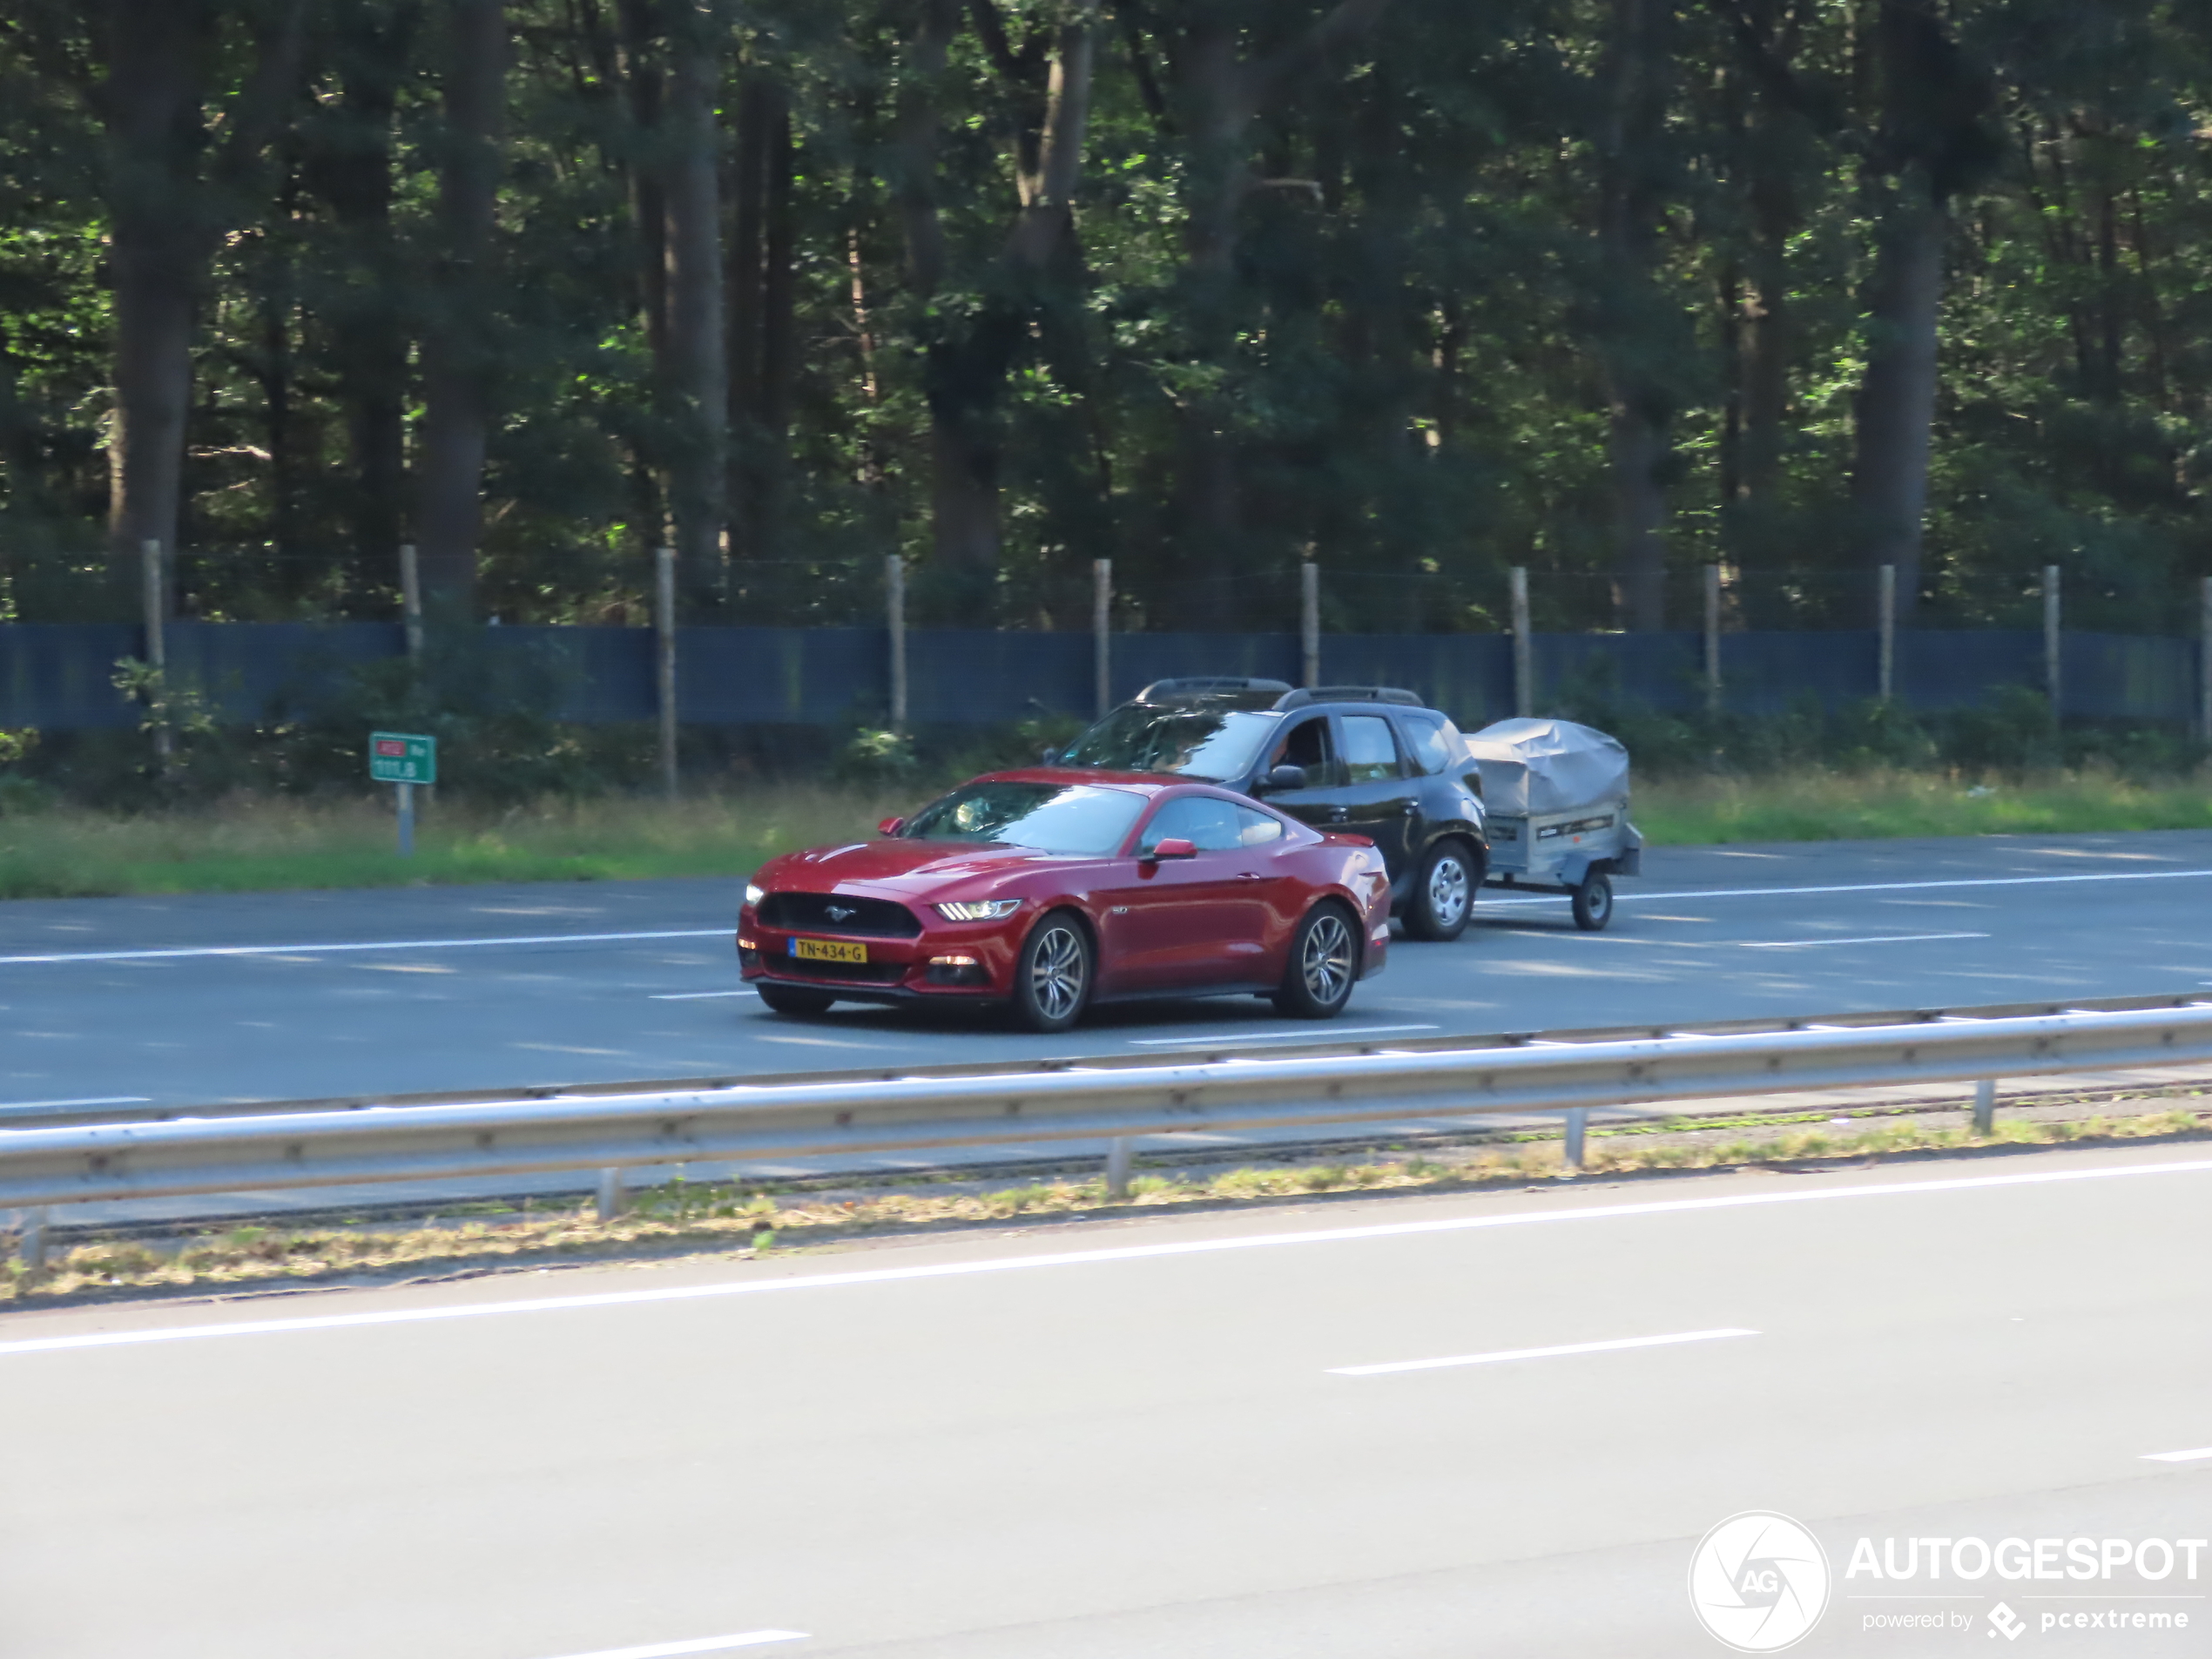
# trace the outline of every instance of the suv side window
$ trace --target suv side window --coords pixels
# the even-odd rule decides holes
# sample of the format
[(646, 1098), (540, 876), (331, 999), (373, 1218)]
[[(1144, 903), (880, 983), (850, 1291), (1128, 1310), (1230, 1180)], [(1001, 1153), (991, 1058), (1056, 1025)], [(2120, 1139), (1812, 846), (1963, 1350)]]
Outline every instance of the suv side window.
[(1313, 716), (1291, 727), (1278, 742), (1264, 771), (1280, 765), (1298, 765), (1307, 772), (1308, 787), (1332, 787), (1337, 781), (1337, 772), (1329, 734), (1329, 722), (1325, 716)]
[(1236, 850), (1243, 845), (1238, 810), (1232, 802), (1209, 797), (1179, 797), (1163, 805), (1139, 838), (1139, 855), (1150, 853), (1162, 840), (1188, 839), (1199, 852)]
[(1388, 718), (1379, 715), (1352, 714), (1343, 716), (1345, 771), (1349, 782), (1356, 784), (1397, 779), (1401, 773), (1396, 742)]
[(1426, 711), (1407, 711), (1399, 716), (1417, 769), (1423, 775), (1438, 775), (1447, 771), (1460, 755), (1463, 739), (1453, 724), (1441, 714)]

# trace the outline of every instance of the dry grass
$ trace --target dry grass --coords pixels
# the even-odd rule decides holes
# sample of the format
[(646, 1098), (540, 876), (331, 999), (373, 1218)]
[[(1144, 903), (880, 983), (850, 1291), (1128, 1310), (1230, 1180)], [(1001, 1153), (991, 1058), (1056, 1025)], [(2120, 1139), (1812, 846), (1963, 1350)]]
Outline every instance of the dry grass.
[(745, 875), (783, 850), (866, 833), (881, 816), (910, 809), (912, 802), (816, 786), (765, 786), (672, 802), (630, 797), (550, 800), (497, 811), (440, 801), (421, 813), (415, 858), (399, 859), (388, 801), (243, 797), (208, 808), (124, 816), (66, 807), (0, 817), (0, 899), (697, 875)]
[(1638, 783), (1634, 817), (1654, 845), (1689, 845), (1844, 839), (2212, 828), (2212, 778), (2177, 778), (2154, 783), (2133, 782), (2101, 768), (2054, 773), (2024, 780), (1977, 779), (1953, 773), (1889, 769), (1844, 772), (1813, 767), (1763, 775), (1675, 778)]
[[(1468, 1190), (1556, 1181), (1566, 1176), (1559, 1141), (1487, 1146), (1450, 1160), (1386, 1154), (1368, 1162), (1144, 1174), (1132, 1180), (1129, 1199), (1109, 1200), (1102, 1180), (1056, 1180), (987, 1190), (907, 1190), (833, 1197), (779, 1196), (732, 1186), (677, 1183), (644, 1193), (636, 1212), (603, 1224), (587, 1210), (496, 1217), (408, 1229), (240, 1227), (206, 1231), (160, 1245), (129, 1239), (87, 1243), (60, 1254), (37, 1273), (10, 1258), (0, 1263), (0, 1305), (25, 1306), (123, 1290), (223, 1289), (280, 1282), (393, 1276), (693, 1251), (759, 1251), (947, 1228), (1301, 1198), (1325, 1193)], [(1905, 1152), (2075, 1143), (2192, 1134), (2207, 1128), (2208, 1114), (2178, 1107), (2062, 1119), (2005, 1118), (1987, 1137), (1955, 1125), (1904, 1117), (1847, 1127), (1749, 1129), (1711, 1133), (1592, 1135), (1584, 1172), (1594, 1175), (1858, 1159)]]

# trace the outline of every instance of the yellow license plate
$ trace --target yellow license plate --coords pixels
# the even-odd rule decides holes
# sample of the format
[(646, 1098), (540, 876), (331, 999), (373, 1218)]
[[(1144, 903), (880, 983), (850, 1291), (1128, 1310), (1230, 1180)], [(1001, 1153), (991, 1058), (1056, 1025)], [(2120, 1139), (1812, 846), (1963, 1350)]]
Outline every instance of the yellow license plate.
[(863, 945), (813, 939), (797, 938), (790, 941), (791, 955), (805, 959), (864, 964), (867, 960), (867, 948)]

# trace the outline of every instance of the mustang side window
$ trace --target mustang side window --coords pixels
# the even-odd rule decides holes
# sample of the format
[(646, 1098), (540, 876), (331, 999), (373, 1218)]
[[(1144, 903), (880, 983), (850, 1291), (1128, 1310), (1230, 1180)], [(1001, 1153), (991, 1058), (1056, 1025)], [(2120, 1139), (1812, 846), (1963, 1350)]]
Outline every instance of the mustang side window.
[(1246, 807), (1235, 807), (1239, 829), (1239, 840), (1245, 848), (1266, 845), (1282, 839), (1285, 828), (1283, 820), (1270, 813)]
[(1400, 771), (1395, 742), (1387, 718), (1372, 715), (1350, 715), (1343, 717), (1345, 769), (1350, 781), (1355, 784), (1399, 778)]
[(1189, 840), (1198, 852), (1231, 851), (1242, 845), (1237, 809), (1231, 802), (1206, 797), (1183, 797), (1164, 804), (1140, 836), (1139, 853), (1150, 853), (1162, 840), (1171, 839)]

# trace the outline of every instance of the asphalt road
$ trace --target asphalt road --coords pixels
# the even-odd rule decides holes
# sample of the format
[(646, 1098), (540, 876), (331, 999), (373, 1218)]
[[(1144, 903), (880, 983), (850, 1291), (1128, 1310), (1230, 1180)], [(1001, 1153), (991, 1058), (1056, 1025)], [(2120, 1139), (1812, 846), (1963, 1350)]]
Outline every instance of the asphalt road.
[[(671, 881), (14, 903), (0, 906), (0, 1113), (57, 1100), (205, 1103), (707, 1075), (743, 1075), (1071, 1053), (1168, 1051), (1224, 1035), (1294, 1042), (1321, 1035), (1251, 998), (1102, 1009), (1074, 1035), (1036, 1038), (989, 1020), (846, 1006), (815, 1022), (776, 1017), (738, 988), (730, 935), (738, 883)], [(1624, 882), (1610, 932), (1577, 934), (1562, 900), (1485, 891), (1470, 933), (1449, 946), (1398, 942), (1386, 974), (1360, 986), (1335, 1032), (1438, 1034), (2165, 992), (2212, 982), (2212, 833), (1654, 849), (1643, 880)]]
[[(2211, 1608), (2212, 1473), (2212, 1159), (2184, 1147), (2042, 1153), (1810, 1176), (1742, 1176), (1105, 1224), (764, 1262), (711, 1261), (221, 1305), (57, 1312), (0, 1317), (0, 1420), (10, 1424), (0, 1500), (0, 1653), (15, 1659), (634, 1659), (738, 1650), (887, 1659), (1597, 1659), (1722, 1654), (1693, 1620), (1685, 1581), (1699, 1537), (1738, 1511), (1774, 1510), (1810, 1527), (1829, 1562), (1829, 1603), (1801, 1654), (2202, 1654)], [(2052, 1577), (2000, 1581), (1963, 1542), (2052, 1538)], [(1945, 1579), (1851, 1572), (1864, 1536), (1876, 1562), (1944, 1540)], [(1903, 1613), (1959, 1622), (1940, 1633), (1869, 1628)], [(2189, 1619), (2186, 1630), (2128, 1627), (2134, 1614)], [(2082, 1538), (2096, 1578), (2064, 1577)], [(2025, 1639), (1997, 1639), (1998, 1602)]]

